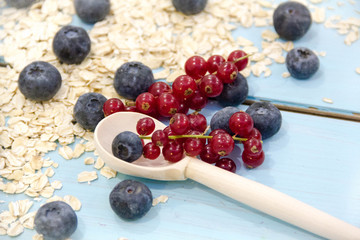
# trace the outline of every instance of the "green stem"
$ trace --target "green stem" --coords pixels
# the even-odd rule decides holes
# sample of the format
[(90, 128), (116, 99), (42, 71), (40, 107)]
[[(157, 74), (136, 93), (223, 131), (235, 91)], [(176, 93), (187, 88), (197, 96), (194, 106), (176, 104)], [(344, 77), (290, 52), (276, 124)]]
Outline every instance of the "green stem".
[(254, 54), (248, 54), (244, 56), (234, 60), (233, 63), (235, 63), (242, 60), (247, 58), (253, 55)]
[[(173, 139), (186, 138), (194, 138), (205, 139), (209, 139), (213, 138), (213, 136), (203, 135), (172, 135), (168, 136), (169, 139)], [(232, 137), (234, 140), (239, 141), (245, 141), (248, 139), (246, 138)], [(140, 135), (139, 137), (142, 139), (151, 139), (151, 136), (146, 136)]]

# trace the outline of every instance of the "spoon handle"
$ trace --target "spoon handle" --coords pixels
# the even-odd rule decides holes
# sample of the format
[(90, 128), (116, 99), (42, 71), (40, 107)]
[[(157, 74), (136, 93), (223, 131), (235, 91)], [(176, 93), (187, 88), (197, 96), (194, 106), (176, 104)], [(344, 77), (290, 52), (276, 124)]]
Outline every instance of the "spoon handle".
[(360, 239), (360, 229), (315, 208), (287, 195), (269, 187), (251, 180), (196, 159), (190, 159), (186, 169), (185, 176), (211, 188), (244, 204), (303, 229), (328, 239), (341, 240), (355, 240)]

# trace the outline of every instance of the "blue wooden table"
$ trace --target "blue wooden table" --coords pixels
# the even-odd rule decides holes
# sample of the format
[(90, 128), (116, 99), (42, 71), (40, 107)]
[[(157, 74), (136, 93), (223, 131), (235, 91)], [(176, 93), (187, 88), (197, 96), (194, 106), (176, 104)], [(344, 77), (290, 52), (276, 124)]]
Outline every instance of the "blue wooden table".
[[(54, 176), (63, 183), (63, 188), (54, 193), (59, 196), (74, 195), (82, 202), (82, 208), (77, 213), (79, 223), (77, 231), (72, 235), (71, 240), (95, 240), (99, 239), (114, 240), (123, 237), (130, 240), (191, 239), (237, 240), (242, 239), (252, 240), (269, 239), (273, 240), (286, 239), (308, 240), (321, 238), (303, 230), (276, 219), (235, 201), (193, 181), (165, 182), (132, 177), (118, 173), (116, 177), (108, 180), (99, 174), (99, 178), (90, 184), (77, 182), (77, 175), (83, 171), (98, 171), (91, 165), (84, 165), (84, 158), (95, 157), (92, 153), (85, 153), (80, 158), (69, 161), (64, 159), (55, 151), (46, 155), (59, 164)], [(264, 141), (265, 163), (257, 169), (249, 170), (242, 165), (239, 145), (231, 156), (236, 162), (238, 168), (236, 173), (278, 190), (360, 228), (360, 166), (359, 162), (360, 150), (359, 145), (360, 126), (358, 122), (347, 121), (282, 111), (283, 122), (279, 133)], [(360, 112), (360, 76), (354, 71), (359, 66), (360, 40), (349, 46), (343, 44), (344, 36), (338, 35), (334, 29), (327, 29), (321, 24), (313, 24), (308, 35), (293, 44), (297, 46), (307, 46), (319, 52), (327, 51), (326, 57), (320, 57), (321, 65), (320, 70), (312, 79), (304, 81), (280, 77), (286, 70), (284, 64), (274, 64), (271, 68), (273, 73), (269, 78), (249, 76), (249, 99), (269, 99), (279, 103), (305, 107), (312, 106), (331, 111), (345, 113)], [(146, 216), (136, 221), (125, 221), (118, 218), (110, 208), (108, 197), (111, 190), (118, 182), (125, 179), (134, 179), (144, 182), (151, 190), (155, 198), (161, 195), (168, 195), (168, 201), (153, 207)], [(335, 1), (329, 0), (317, 6), (330, 6), (335, 8), (333, 13), (348, 17), (359, 17), (360, 4), (357, 0), (354, 5), (347, 2), (340, 8)], [(260, 38), (250, 36), (259, 36), (265, 28), (252, 27), (248, 29), (237, 28), (233, 34), (250, 38), (256, 45), (261, 46)], [(24, 199), (32, 199), (23, 194), (11, 195), (0, 192), (0, 211), (8, 210), (8, 202)], [(209, 121), (214, 113), (222, 107), (212, 101), (202, 112)], [(1, 239), (31, 239), (35, 232), (27, 229), (17, 238), (1, 236)], [(35, 211), (45, 200), (35, 202), (30, 211)], [(333, 104), (323, 102), (324, 97), (333, 99)], [(91, 27), (82, 23), (75, 17), (74, 24)], [(245, 110), (248, 106), (240, 105), (240, 109)]]

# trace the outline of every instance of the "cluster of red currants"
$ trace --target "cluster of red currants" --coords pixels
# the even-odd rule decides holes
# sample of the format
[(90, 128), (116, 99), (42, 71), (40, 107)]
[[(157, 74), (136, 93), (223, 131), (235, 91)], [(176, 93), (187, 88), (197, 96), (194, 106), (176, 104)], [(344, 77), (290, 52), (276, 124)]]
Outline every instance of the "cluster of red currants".
[[(234, 50), (228, 57), (226, 61), (224, 57), (217, 55), (213, 55), (207, 61), (203, 58), (199, 56), (193, 56), (188, 59), (185, 64), (185, 69), (186, 75), (181, 75), (175, 79), (171, 87), (166, 82), (155, 82), (149, 87), (148, 92), (141, 93), (136, 99), (135, 106), (125, 106), (119, 99), (113, 98), (108, 100), (104, 106), (104, 111), (105, 115), (109, 115), (114, 112), (123, 111), (136, 111), (156, 118), (159, 116), (170, 117), (177, 113), (182, 113), (187, 114), (188, 110), (191, 109), (198, 111), (205, 107), (209, 98), (217, 97), (222, 93), (224, 84), (230, 84), (235, 80), (239, 72), (247, 66), (248, 62), (248, 56), (243, 50)], [(210, 74), (206, 75), (207, 71)]]

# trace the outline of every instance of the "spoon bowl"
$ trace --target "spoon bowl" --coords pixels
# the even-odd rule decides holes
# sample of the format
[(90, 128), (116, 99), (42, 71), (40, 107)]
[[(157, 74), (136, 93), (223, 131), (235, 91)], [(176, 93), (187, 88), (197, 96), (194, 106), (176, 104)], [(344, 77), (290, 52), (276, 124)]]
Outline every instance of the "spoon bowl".
[[(192, 179), (244, 204), (308, 231), (328, 239), (351, 240), (360, 240), (360, 229), (300, 201), (269, 187), (207, 163), (195, 158), (186, 156), (180, 161), (175, 163), (171, 163), (167, 161), (161, 156), (154, 160), (146, 159), (142, 157), (131, 163), (122, 160), (113, 156), (111, 148), (112, 142), (116, 135), (124, 131), (131, 131), (136, 133), (136, 124), (139, 119), (149, 116), (138, 113), (130, 112), (119, 112), (104, 118), (97, 126), (94, 133), (95, 146), (99, 155), (108, 166), (121, 173), (146, 178), (161, 180), (184, 180), (188, 178)], [(155, 129), (163, 129), (167, 126), (153, 118), (156, 126)]]

